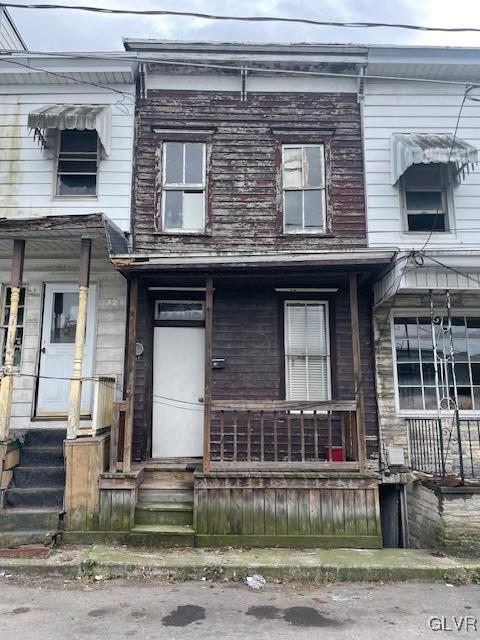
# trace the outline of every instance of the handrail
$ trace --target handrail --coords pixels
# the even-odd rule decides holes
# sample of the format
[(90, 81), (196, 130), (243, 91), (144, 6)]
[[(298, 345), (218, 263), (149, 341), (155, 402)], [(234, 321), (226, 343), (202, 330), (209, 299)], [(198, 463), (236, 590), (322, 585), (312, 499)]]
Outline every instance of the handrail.
[(230, 400), (211, 400), (210, 405), (211, 411), (307, 411), (330, 412), (350, 412), (356, 410), (356, 403), (354, 400), (350, 401), (296, 401), (274, 400), (265, 400), (261, 401), (253, 400), (242, 401)]

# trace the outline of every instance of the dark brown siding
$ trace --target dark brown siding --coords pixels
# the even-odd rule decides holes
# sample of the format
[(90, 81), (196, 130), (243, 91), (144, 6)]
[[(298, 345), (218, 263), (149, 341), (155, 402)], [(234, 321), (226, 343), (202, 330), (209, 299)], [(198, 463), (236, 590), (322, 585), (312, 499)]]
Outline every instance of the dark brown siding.
[(134, 425), (132, 456), (135, 461), (146, 459), (150, 454), (151, 443), (152, 393), (153, 380), (152, 376), (153, 366), (153, 309), (152, 304), (148, 297), (148, 289), (139, 283), (137, 317), (137, 339), (144, 347), (144, 353), (136, 360), (135, 392)]
[[(181, 92), (149, 90), (147, 100), (140, 100), (137, 110), (137, 136), (134, 205), (134, 247), (136, 252), (207, 250), (253, 250), (257, 249), (284, 250), (335, 248), (366, 245), (362, 154), (359, 107), (355, 94), (251, 93), (247, 102), (241, 102), (238, 93)], [(198, 127), (202, 125), (215, 128), (215, 133), (211, 137), (211, 159), (209, 165), (209, 230), (205, 235), (164, 235), (155, 233), (156, 194), (159, 171), (156, 155), (163, 139), (161, 133), (154, 133), (153, 127)], [(301, 137), (303, 142), (325, 142), (327, 146), (327, 197), (330, 235), (326, 237), (282, 235), (279, 220), (281, 196), (279, 174), (279, 149), (282, 143), (271, 131), (276, 126), (334, 129), (332, 136), (317, 133)], [(294, 136), (283, 142), (294, 142), (299, 139)]]

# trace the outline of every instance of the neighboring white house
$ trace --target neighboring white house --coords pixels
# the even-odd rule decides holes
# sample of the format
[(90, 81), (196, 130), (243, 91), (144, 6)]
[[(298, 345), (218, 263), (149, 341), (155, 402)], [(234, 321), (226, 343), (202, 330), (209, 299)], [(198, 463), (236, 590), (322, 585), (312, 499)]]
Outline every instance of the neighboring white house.
[[(370, 47), (364, 87), (363, 117), (369, 246), (398, 249), (395, 261), (374, 286), (374, 326), (376, 345), (377, 401), (386, 481), (404, 482), (413, 476), (393, 474), (403, 460), (413, 470), (445, 479), (450, 474), (472, 481), (480, 476), (480, 164), (480, 87), (480, 49), (413, 47)], [(461, 541), (435, 540), (430, 519), (438, 503), (429, 490), (415, 485), (409, 489), (409, 513), (411, 540), (414, 545), (457, 544)], [(455, 535), (441, 520), (441, 512), (435, 516), (440, 537)], [(462, 536), (469, 526), (456, 519), (455, 524)]]
[[(126, 281), (112, 267), (108, 254), (120, 247), (126, 250), (129, 232), (134, 129), (135, 84), (136, 65), (112, 53), (107, 60), (74, 56), (42, 56), (12, 53), (0, 57), (0, 267), (1, 343), (3, 360), (10, 298), (9, 287), (13, 239), (22, 239), (26, 242), (24, 272), (17, 331), (13, 397), (10, 428), (20, 430), (38, 427), (65, 427), (68, 410), (70, 378), (72, 374), (81, 240), (87, 238), (92, 241), (89, 302), (83, 371), (84, 376), (107, 375), (116, 377), (117, 398), (121, 394), (124, 360), (126, 313)], [(83, 385), (82, 416), (87, 426), (92, 412), (92, 383)]]

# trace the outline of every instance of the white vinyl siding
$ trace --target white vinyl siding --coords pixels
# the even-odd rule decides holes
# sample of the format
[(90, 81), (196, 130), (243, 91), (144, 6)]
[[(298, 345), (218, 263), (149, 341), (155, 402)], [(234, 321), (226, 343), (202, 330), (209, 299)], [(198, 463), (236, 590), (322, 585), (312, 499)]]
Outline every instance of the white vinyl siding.
[(314, 302), (286, 301), (285, 306), (285, 364), (286, 400), (313, 400), (324, 401), (330, 399), (330, 353), (328, 319), (328, 304), (324, 302)]
[[(98, 89), (71, 84), (67, 87), (51, 85), (0, 86), (0, 182), (1, 186), (0, 209), (0, 218), (17, 219), (52, 215), (89, 214), (101, 211), (126, 232), (130, 229), (130, 212), (133, 145), (134, 103), (126, 99), (117, 107), (118, 95)], [(99, 164), (96, 198), (76, 196), (72, 199), (55, 197), (56, 149), (42, 149), (33, 138), (33, 133), (27, 127), (28, 112), (48, 104), (98, 104), (111, 104), (112, 121), (111, 152)], [(119, 84), (119, 89), (128, 93), (133, 93), (133, 87)]]
[[(402, 249), (422, 248), (430, 232), (407, 233), (402, 208), (402, 197), (400, 185), (391, 185), (391, 156), (392, 134), (397, 133), (414, 133), (453, 134), (463, 98), (463, 87), (453, 87), (446, 84), (434, 85), (415, 82), (402, 82), (367, 80), (364, 107), (364, 128), (365, 162), (369, 243), (371, 247), (398, 247)], [(480, 224), (478, 220), (478, 197), (480, 193), (480, 165), (462, 181), (452, 189), (454, 204), (454, 215), (449, 217), (449, 229), (445, 232), (433, 233), (428, 243), (429, 248), (478, 247), (480, 243)], [(466, 101), (457, 132), (457, 137), (480, 149), (480, 122), (478, 104)]]

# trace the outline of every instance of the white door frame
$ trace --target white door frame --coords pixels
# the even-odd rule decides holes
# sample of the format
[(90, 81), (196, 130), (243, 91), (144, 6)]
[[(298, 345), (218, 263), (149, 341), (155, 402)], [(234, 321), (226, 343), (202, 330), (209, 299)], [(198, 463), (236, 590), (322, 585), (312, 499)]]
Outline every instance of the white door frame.
[[(68, 356), (71, 351), (71, 358), (68, 367), (69, 371), (58, 371), (58, 378), (69, 378), (73, 370), (74, 343), (67, 343), (64, 347), (52, 345), (50, 336), (53, 308), (53, 293), (79, 293), (79, 285), (75, 283), (56, 282), (46, 282), (44, 286), (41, 320), (40, 349), (38, 364), (38, 372), (39, 376), (35, 404), (35, 417), (57, 417), (67, 415), (69, 408), (69, 384), (67, 380), (57, 380), (62, 386), (62, 393), (65, 393), (65, 388), (68, 384), (68, 389), (65, 410), (51, 412), (41, 408), (42, 374), (48, 376), (49, 371), (45, 372), (45, 359), (42, 366), (42, 359), (44, 355), (44, 349), (65, 351)], [(97, 321), (97, 288), (95, 283), (89, 285), (87, 308), (87, 320), (83, 368), (83, 375), (88, 376), (93, 375), (95, 359), (95, 344)], [(91, 415), (93, 394), (93, 386), (91, 382), (82, 384), (82, 415)], [(51, 380), (52, 384), (55, 384), (55, 380)], [(47, 379), (42, 379), (47, 383)]]

